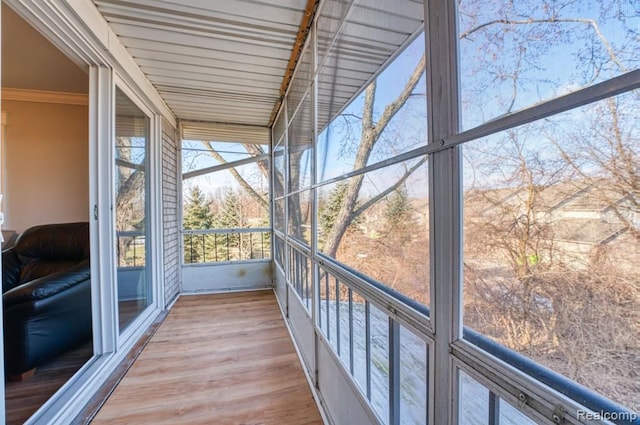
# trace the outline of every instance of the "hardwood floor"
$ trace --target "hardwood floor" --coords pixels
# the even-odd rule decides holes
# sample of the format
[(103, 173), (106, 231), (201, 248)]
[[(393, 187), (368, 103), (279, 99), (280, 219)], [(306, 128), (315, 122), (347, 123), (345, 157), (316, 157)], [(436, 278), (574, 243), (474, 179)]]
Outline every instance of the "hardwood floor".
[(63, 354), (50, 362), (38, 368), (35, 375), (22, 382), (5, 382), (6, 421), (6, 425), (22, 424), (38, 409), (87, 361), (93, 356), (92, 344), (89, 343)]
[(180, 298), (154, 336), (92, 422), (94, 424), (244, 424), (248, 425), (323, 424), (272, 291), (258, 291), (244, 293), (186, 296)]

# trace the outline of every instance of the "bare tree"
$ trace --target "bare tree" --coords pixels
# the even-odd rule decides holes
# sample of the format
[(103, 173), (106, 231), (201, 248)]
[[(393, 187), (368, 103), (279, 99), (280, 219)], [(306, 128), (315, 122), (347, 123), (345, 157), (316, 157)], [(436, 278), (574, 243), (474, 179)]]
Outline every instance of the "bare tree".
[(587, 126), (582, 125), (574, 127), (565, 136), (565, 140), (559, 140), (556, 134), (548, 132), (547, 136), (553, 143), (564, 160), (574, 169), (576, 174), (584, 180), (590, 182), (590, 189), (598, 200), (613, 214), (615, 219), (621, 223), (625, 231), (630, 233), (636, 241), (640, 242), (640, 221), (637, 216), (640, 212), (640, 136), (634, 127), (635, 121), (634, 115), (640, 105), (640, 95), (631, 93), (622, 100), (611, 98), (601, 103), (587, 107), (590, 118)]
[(463, 106), (467, 109), (463, 121), (468, 125), (473, 125), (502, 114), (511, 112), (563, 93), (601, 81), (637, 68), (640, 51), (637, 26), (638, 4), (632, 0), (615, 0), (588, 4), (572, 0), (545, 1), (457, 0), (460, 17), (461, 80)]
[[(387, 105), (377, 121), (374, 120), (374, 106), (377, 84), (375, 80), (369, 84), (365, 90), (362, 112), (360, 140), (357, 146), (353, 170), (361, 169), (367, 165), (370, 155), (394, 116), (398, 113), (412, 95), (425, 69), (425, 60), (424, 55), (419, 61), (400, 93), (395, 100)], [(375, 203), (371, 201), (358, 207), (357, 201), (365, 176), (361, 174), (349, 180), (343, 202), (332, 227), (326, 236), (326, 240), (322, 250), (330, 256), (335, 256), (341, 240), (352, 221), (369, 207)], [(418, 166), (414, 166), (403, 175), (400, 179), (381, 191), (376, 197), (376, 202), (391, 193), (405, 181)], [(426, 160), (422, 159), (420, 164)]]

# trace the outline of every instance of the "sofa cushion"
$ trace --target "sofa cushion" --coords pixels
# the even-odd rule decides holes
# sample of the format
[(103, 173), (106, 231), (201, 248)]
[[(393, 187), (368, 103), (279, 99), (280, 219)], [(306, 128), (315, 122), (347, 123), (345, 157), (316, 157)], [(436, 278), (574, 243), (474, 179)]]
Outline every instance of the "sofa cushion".
[(42, 277), (55, 273), (67, 270), (79, 263), (72, 261), (52, 261), (43, 260), (39, 261), (33, 261), (22, 266), (19, 277), (19, 284), (23, 284)]
[(4, 308), (6, 309), (13, 305), (27, 301), (35, 301), (51, 297), (76, 285), (89, 280), (91, 275), (90, 270), (90, 263), (88, 259), (74, 266), (30, 281), (14, 288), (4, 293), (3, 298)]
[(35, 226), (26, 230), (17, 238), (14, 248), (22, 266), (19, 278), (19, 284), (67, 269), (89, 258), (89, 224), (85, 222), (67, 223)]
[(57, 261), (65, 261), (76, 263), (89, 258), (89, 224), (85, 222), (68, 223), (44, 225), (31, 227), (23, 232), (17, 239), (15, 245), (16, 252), (22, 263), (29, 263), (36, 260)]

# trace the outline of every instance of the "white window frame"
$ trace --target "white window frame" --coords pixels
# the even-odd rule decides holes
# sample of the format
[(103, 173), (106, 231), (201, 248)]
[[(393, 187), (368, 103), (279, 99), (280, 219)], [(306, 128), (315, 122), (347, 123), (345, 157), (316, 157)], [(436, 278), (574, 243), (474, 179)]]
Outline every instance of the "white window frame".
[[(166, 119), (175, 126), (175, 118), (108, 27), (105, 20), (90, 2), (61, 2), (43, 3), (38, 0), (3, 0), (74, 62), (89, 69), (89, 206), (92, 262), (92, 305), (94, 356), (46, 402), (26, 423), (67, 423), (72, 421), (101, 387), (164, 306), (163, 267), (162, 245), (161, 174), (162, 120)], [(116, 83), (150, 117), (149, 170), (150, 185), (149, 192), (150, 230), (152, 234), (151, 267), (153, 302), (121, 336), (118, 332), (117, 315), (117, 291), (115, 287), (115, 222), (111, 209), (114, 199), (113, 180), (115, 164), (114, 160), (114, 100)], [(5, 418), (4, 393), (0, 402), (0, 415)], [(4, 377), (4, 370), (0, 366), (0, 377)]]
[[(161, 149), (162, 143), (161, 118), (150, 109), (141, 99), (133, 88), (118, 73), (114, 74), (113, 95), (114, 100), (116, 88), (129, 98), (149, 119), (149, 138), (147, 151), (149, 168), (146, 175), (150, 182), (144, 190), (150, 192), (146, 195), (148, 204), (146, 208), (149, 220), (149, 239), (146, 243), (151, 249), (149, 253), (149, 268), (152, 292), (152, 302), (121, 332), (117, 325), (118, 345), (120, 349), (131, 346), (139, 339), (140, 330), (146, 330), (164, 306), (163, 273), (162, 237), (161, 196)], [(115, 191), (113, 190), (114, 180), (110, 183), (112, 212), (109, 217), (112, 222), (113, 229), (111, 247), (116, 245), (115, 234)], [(115, 169), (115, 127), (111, 143), (111, 159), (110, 164), (113, 173)], [(112, 263), (114, 276), (117, 276), (117, 260), (115, 257)], [(118, 298), (116, 284), (115, 294), (116, 306)], [(116, 117), (114, 108), (114, 125)], [(114, 283), (117, 283), (117, 279), (113, 279)]]

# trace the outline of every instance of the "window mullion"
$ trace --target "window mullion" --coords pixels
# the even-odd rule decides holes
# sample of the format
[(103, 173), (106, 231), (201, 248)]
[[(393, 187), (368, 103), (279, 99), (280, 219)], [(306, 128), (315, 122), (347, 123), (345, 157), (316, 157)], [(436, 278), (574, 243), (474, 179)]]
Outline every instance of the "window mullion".
[[(461, 233), (460, 206), (460, 148), (457, 146), (430, 154), (429, 161), (430, 280), (432, 303), (432, 317), (435, 334), (435, 342), (432, 347), (433, 364), (430, 370), (430, 424), (456, 424), (455, 404), (450, 401), (456, 399), (454, 392), (456, 375), (449, 347), (461, 334), (461, 291), (459, 281), (459, 266), (461, 259), (459, 238)], [(455, 2), (444, 0), (425, 1), (425, 34), (426, 40), (428, 135), (430, 143), (440, 145), (459, 130), (459, 109)]]

